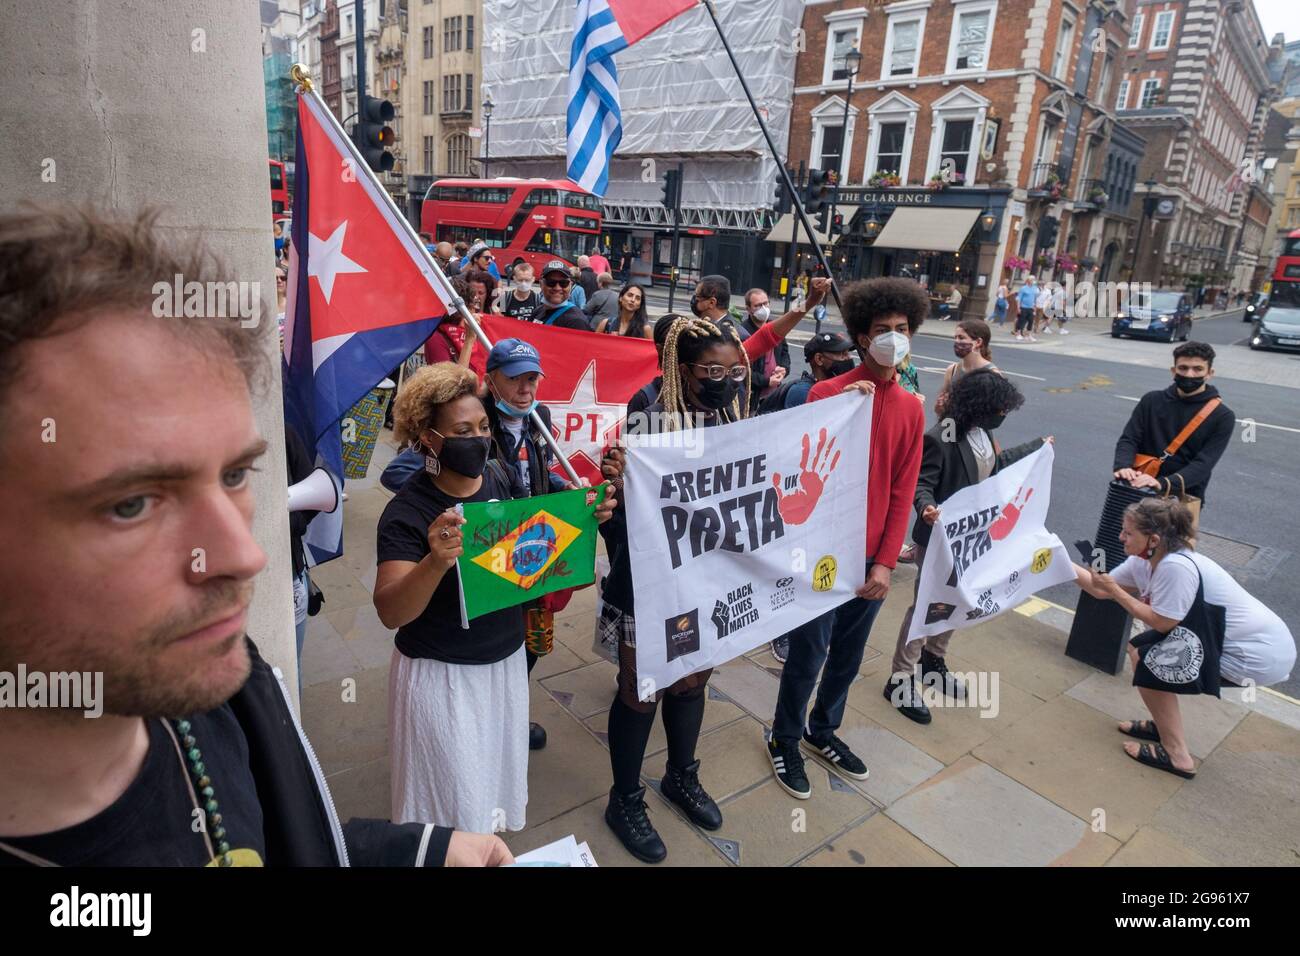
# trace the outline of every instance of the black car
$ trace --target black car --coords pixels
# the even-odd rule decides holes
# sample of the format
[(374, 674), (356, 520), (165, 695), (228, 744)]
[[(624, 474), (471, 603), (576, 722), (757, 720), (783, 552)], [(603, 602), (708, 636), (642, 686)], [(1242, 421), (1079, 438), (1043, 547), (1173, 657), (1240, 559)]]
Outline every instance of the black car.
[(1279, 349), (1300, 351), (1300, 282), (1275, 282), (1269, 302), (1267, 314), (1256, 320), (1250, 336), (1250, 348), (1255, 349)]
[(1169, 342), (1180, 340), (1185, 341), (1190, 335), (1193, 321), (1191, 299), (1187, 294), (1176, 290), (1156, 290), (1147, 295), (1134, 293), (1112, 321), (1111, 335), (1115, 338), (1126, 336), (1152, 338)]
[(1263, 317), (1268, 310), (1269, 306), (1269, 296), (1265, 293), (1255, 293), (1248, 300), (1244, 309), (1243, 317), (1243, 321), (1252, 322)]

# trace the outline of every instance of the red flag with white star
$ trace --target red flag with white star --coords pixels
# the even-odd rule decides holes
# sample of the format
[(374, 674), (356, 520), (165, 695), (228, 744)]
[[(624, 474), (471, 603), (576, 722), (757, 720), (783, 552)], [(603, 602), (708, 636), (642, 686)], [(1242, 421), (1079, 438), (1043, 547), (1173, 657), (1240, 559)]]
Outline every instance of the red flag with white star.
[[(552, 412), (552, 431), (561, 450), (580, 477), (588, 478), (594, 486), (601, 480), (599, 465), (603, 453), (619, 434), (625, 418), (627, 401), (642, 387), (659, 375), (657, 353), (651, 340), (587, 332), (521, 321), (497, 315), (483, 316), (483, 328), (493, 343), (508, 338), (523, 339), (540, 353), (543, 375), (536, 398)], [(476, 345), (470, 366), (482, 377), (487, 359), (481, 345)], [(552, 470), (563, 475), (559, 465)]]

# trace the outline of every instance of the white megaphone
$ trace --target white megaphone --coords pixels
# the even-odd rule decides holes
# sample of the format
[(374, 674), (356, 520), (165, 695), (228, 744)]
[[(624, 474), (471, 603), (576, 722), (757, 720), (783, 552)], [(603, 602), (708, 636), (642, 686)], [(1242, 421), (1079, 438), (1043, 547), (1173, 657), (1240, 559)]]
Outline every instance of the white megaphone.
[(339, 502), (338, 488), (334, 480), (326, 469), (318, 467), (305, 479), (288, 488), (288, 511), (293, 512), (305, 510), (313, 510), (331, 514), (337, 509)]

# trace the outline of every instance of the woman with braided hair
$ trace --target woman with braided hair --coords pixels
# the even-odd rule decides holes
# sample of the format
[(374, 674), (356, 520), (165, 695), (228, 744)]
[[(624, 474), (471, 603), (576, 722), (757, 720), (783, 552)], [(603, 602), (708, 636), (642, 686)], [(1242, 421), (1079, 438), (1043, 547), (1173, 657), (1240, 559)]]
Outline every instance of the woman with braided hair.
[[(660, 862), (668, 852), (648, 817), (640, 774), (648, 741), (661, 699), (668, 747), (667, 762), (661, 788), (663, 796), (679, 806), (693, 823), (707, 830), (717, 830), (723, 821), (719, 808), (700, 783), (695, 749), (705, 709), (705, 687), (712, 670), (691, 674), (642, 702), (635, 662), (636, 623), (625, 510), (617, 506), (612, 519), (601, 527), (612, 565), (603, 590), (603, 608), (598, 624), (604, 641), (618, 648), (618, 686), (608, 718), (608, 740), (614, 781), (604, 819), (632, 855), (646, 862)], [(628, 423), (631, 433), (653, 433), (719, 425), (749, 417), (751, 362), (734, 330), (702, 318), (674, 315), (663, 345), (663, 381), (658, 400)], [(606, 460), (603, 470), (619, 487), (623, 455), (615, 449)]]

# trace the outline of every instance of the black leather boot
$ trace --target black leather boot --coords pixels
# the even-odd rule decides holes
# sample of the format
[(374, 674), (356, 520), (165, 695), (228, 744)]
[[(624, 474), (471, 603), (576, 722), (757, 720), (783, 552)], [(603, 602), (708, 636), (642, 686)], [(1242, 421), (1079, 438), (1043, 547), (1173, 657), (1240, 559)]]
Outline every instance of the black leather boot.
[(913, 675), (894, 675), (887, 680), (883, 695), (903, 715), (920, 724), (927, 724), (931, 722), (932, 716), (927, 706), (922, 699), (921, 686)]
[(966, 699), (966, 685), (953, 676), (947, 668), (943, 657), (932, 654), (923, 648), (920, 659), (921, 678), (923, 684), (934, 683), (940, 687), (944, 695), (960, 702)]
[(539, 724), (535, 722), (530, 722), (529, 729), (529, 749), (532, 751), (543, 749), (546, 745), (547, 741), (547, 734), (544, 728)]
[(682, 808), (692, 822), (703, 829), (715, 831), (721, 827), (722, 815), (717, 805), (700, 784), (698, 774), (700, 763), (698, 759), (680, 770), (666, 763), (666, 772), (660, 784), (664, 797)]
[(638, 859), (648, 863), (658, 863), (667, 857), (667, 849), (649, 820), (644, 802), (645, 788), (643, 787), (625, 797), (611, 788), (609, 801), (605, 813), (606, 822), (629, 852)]

